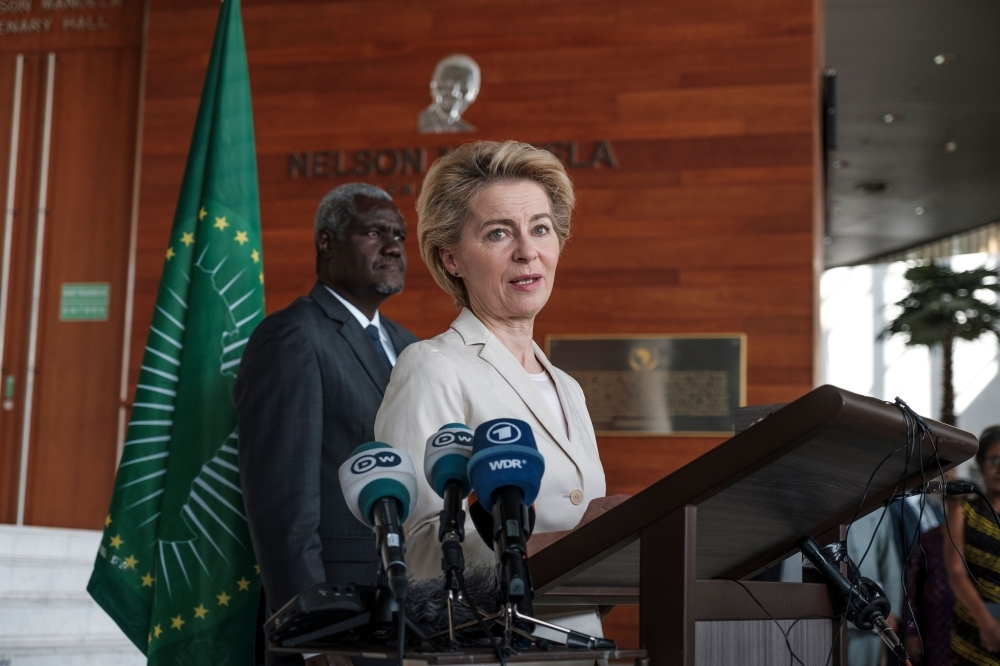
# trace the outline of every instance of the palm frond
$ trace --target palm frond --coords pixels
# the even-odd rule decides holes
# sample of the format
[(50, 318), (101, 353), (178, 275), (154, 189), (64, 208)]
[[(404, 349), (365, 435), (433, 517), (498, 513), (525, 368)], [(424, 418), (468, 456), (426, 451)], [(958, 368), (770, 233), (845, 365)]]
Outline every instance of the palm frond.
[(950, 339), (974, 340), (987, 333), (992, 333), (1000, 340), (1000, 311), (996, 304), (981, 299), (989, 293), (1000, 293), (1000, 275), (998, 271), (985, 268), (956, 272), (944, 265), (932, 264), (913, 266), (903, 276), (912, 283), (910, 293), (895, 304), (903, 310), (878, 336), (879, 341), (897, 335), (905, 335), (908, 347), (918, 345), (931, 347)]

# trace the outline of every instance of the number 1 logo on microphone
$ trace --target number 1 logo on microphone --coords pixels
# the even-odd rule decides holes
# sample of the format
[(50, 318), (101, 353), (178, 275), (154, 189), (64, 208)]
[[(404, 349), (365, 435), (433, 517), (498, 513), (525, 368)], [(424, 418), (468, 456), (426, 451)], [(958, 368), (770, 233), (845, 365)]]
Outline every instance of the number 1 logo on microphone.
[(381, 453), (359, 457), (351, 466), (352, 473), (357, 474), (363, 474), (371, 470), (376, 467), (395, 467), (401, 464), (402, 460), (398, 454), (390, 452)]
[(488, 441), (495, 444), (505, 444), (515, 442), (521, 439), (522, 432), (515, 424), (507, 422), (501, 422), (494, 425), (487, 431), (486, 436)]

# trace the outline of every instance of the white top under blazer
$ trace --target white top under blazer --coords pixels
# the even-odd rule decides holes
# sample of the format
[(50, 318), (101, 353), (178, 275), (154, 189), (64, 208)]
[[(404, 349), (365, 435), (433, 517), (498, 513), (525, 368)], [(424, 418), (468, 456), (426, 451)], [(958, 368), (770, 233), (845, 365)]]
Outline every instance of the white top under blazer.
[[(532, 342), (535, 356), (552, 378), (565, 416), (565, 427), (531, 377), (510, 352), (469, 309), (464, 308), (448, 330), (434, 338), (409, 345), (398, 358), (375, 421), (375, 439), (408, 452), (418, 471), (418, 499), (404, 526), (407, 548), (406, 559), (410, 577), (417, 579), (441, 576), (441, 551), (437, 536), (439, 517), (443, 504), (422, 473), (426, 440), (443, 425), (460, 422), (474, 430), (480, 423), (499, 418), (517, 418), (530, 424), (539, 451), (545, 459), (545, 469), (535, 507), (536, 514), (535, 533), (571, 530), (578, 525), (590, 501), (606, 495), (606, 483), (595, 434), (581, 387), (572, 377), (552, 365), (538, 346)], [(467, 565), (493, 567), (496, 555), (479, 536), (467, 514), (464, 554)], [(580, 608), (564, 623), (592, 635), (601, 635), (600, 623), (594, 612), (579, 614)]]

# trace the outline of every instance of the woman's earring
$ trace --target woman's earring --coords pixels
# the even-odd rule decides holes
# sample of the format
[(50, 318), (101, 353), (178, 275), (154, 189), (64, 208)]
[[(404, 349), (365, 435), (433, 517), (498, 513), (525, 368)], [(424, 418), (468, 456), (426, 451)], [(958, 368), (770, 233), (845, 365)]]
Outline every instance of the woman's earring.
[(458, 277), (459, 276), (459, 272), (457, 271), (455, 271), (454, 274), (455, 277)]

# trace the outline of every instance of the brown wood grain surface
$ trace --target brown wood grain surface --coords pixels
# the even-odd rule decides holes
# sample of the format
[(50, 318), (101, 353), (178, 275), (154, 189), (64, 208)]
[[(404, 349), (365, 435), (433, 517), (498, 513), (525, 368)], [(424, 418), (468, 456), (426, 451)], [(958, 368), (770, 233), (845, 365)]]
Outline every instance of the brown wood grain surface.
[[(817, 209), (818, 23), (814, 0), (732, 0), (512, 1), (343, 2), (244, 0), (243, 11), (255, 116), (268, 311), (278, 310), (308, 291), (314, 280), (312, 217), (322, 195), (351, 177), (289, 177), (289, 154), (426, 147), (429, 165), (440, 147), (477, 139), (517, 139), (539, 144), (577, 142), (581, 161), (595, 141), (610, 141), (618, 167), (570, 168), (579, 201), (551, 300), (535, 324), (539, 343), (546, 334), (744, 332), (748, 335), (747, 403), (790, 402), (813, 386), (815, 213)], [(218, 12), (218, 0), (154, 0), (150, 16), (131, 378), (135, 383)], [(635, 493), (718, 444), (722, 440), (701, 438), (601, 438), (599, 443), (611, 493)], [(428, 81), (438, 59), (457, 51), (474, 57), (482, 69), (482, 91), (464, 117), (478, 132), (447, 136), (417, 135), (416, 116), (429, 104)], [(416, 243), (413, 193), (396, 196), (409, 225), (407, 289), (384, 304), (383, 312), (425, 338), (445, 330), (456, 311), (421, 263)], [(634, 646), (636, 617), (625, 608), (609, 616), (608, 633)], [(386, 187), (418, 186), (419, 174), (358, 177)]]
[[(0, 390), (13, 380), (10, 408), (0, 410), (0, 522), (16, 521), (29, 354), (33, 280), (38, 220), (44, 218), (36, 360), (29, 438), (24, 520), (26, 524), (97, 529), (103, 525), (115, 473), (129, 234), (130, 229), (144, 0), (12, 0), (3, 4), (0, 23), (0, 170), (5, 201), (14, 95), (14, 75), (18, 55), (24, 60), (19, 141), (17, 153), (8, 304)], [(60, 299), (63, 283), (107, 283), (110, 297), (106, 322), (60, 322)], [(47, 197), (39, 211), (47, 65), (50, 53), (54, 58), (51, 139)]]
[[(115, 475), (124, 306), (127, 264), (139, 61), (133, 49), (97, 49), (60, 53), (57, 59), (53, 120), (53, 134), (39, 339), (39, 357), (33, 418), (25, 519), (27, 524), (97, 528), (103, 526)], [(60, 299), (62, 283), (108, 283), (110, 290), (107, 322), (60, 322)]]

